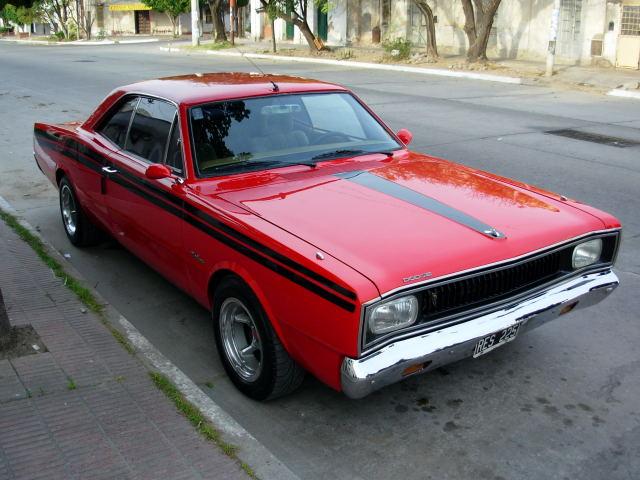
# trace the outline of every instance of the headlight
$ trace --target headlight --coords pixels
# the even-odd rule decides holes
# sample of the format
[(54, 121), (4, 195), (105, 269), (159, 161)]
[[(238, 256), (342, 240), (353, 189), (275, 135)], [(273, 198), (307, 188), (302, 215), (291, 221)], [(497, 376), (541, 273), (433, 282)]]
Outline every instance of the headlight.
[(411, 325), (416, 321), (418, 314), (418, 301), (415, 296), (409, 295), (379, 305), (372, 310), (368, 321), (368, 325), (371, 332), (376, 335), (390, 332)]
[(582, 268), (595, 263), (600, 260), (602, 249), (602, 239), (599, 238), (585, 242), (578, 245), (574, 248), (572, 258), (572, 265), (574, 269)]

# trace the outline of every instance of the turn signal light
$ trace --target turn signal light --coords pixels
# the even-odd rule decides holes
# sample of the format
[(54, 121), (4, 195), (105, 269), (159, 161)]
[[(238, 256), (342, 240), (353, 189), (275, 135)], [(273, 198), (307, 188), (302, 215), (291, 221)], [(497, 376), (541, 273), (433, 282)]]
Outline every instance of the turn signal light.
[(409, 366), (403, 370), (402, 375), (404, 377), (417, 373), (423, 370), (428, 367), (431, 362), (432, 361), (428, 361), (428, 362), (421, 363)]

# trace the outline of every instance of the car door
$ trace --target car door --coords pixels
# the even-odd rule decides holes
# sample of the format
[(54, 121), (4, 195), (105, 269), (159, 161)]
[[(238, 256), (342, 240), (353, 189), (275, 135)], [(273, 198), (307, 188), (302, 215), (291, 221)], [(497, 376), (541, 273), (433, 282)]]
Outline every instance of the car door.
[(88, 210), (103, 227), (110, 229), (110, 219), (104, 195), (105, 191), (105, 174), (104, 170), (111, 154), (123, 147), (131, 117), (138, 101), (137, 97), (123, 99), (112, 111), (108, 113), (95, 132), (82, 129), (78, 129), (77, 156), (77, 167), (73, 173), (72, 180), (81, 204)]
[[(112, 230), (119, 242), (181, 288), (188, 289), (182, 237), (182, 216), (183, 194), (180, 184), (183, 174), (179, 126), (177, 122), (177, 109), (172, 103), (156, 98), (141, 96), (134, 111), (122, 150), (111, 153), (107, 174), (106, 201), (109, 212)], [(145, 172), (152, 163), (166, 163), (168, 149), (171, 162), (172, 177), (159, 179), (146, 178)], [(171, 138), (175, 144), (169, 149)], [(176, 154), (175, 145), (180, 149)]]

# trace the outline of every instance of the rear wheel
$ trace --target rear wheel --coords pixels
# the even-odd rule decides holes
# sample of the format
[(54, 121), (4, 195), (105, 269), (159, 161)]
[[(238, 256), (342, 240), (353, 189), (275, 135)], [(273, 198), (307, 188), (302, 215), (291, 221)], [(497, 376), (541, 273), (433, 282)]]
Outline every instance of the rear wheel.
[(99, 240), (99, 232), (86, 216), (83, 211), (71, 184), (67, 177), (63, 177), (60, 181), (59, 186), (59, 195), (61, 216), (66, 235), (72, 244), (79, 247), (94, 244)]
[(214, 304), (212, 313), (217, 347), (225, 370), (236, 387), (246, 395), (257, 400), (267, 400), (287, 394), (299, 387), (304, 377), (304, 371), (287, 353), (270, 324), (258, 300), (249, 287), (237, 277), (229, 276), (222, 281), (214, 293)]

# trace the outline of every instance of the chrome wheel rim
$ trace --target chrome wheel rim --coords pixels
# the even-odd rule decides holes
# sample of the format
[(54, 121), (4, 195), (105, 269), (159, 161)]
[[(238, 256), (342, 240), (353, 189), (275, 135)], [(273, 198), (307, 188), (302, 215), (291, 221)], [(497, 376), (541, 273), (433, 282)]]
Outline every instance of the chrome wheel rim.
[(61, 208), (64, 226), (69, 235), (74, 235), (77, 228), (77, 209), (75, 200), (70, 188), (66, 185), (64, 185), (61, 190)]
[(248, 382), (254, 382), (260, 375), (262, 370), (263, 358), (262, 342), (255, 321), (245, 306), (238, 298), (228, 298), (221, 304), (219, 320), (222, 344), (227, 358), (235, 372), (244, 380)]

